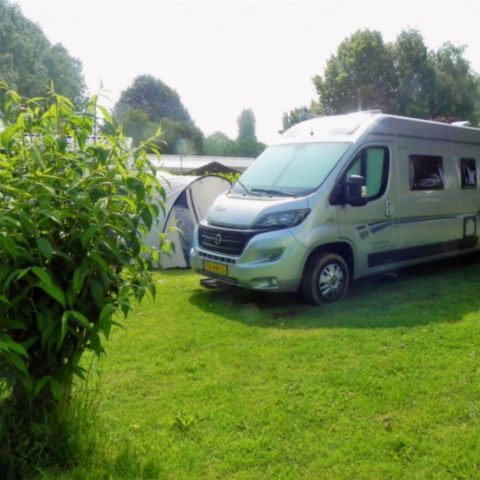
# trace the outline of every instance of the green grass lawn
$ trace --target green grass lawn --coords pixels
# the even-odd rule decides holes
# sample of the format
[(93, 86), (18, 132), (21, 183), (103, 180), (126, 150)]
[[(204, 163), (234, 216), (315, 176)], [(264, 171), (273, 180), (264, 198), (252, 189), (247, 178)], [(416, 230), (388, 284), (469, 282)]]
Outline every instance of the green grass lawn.
[(87, 464), (65, 475), (47, 477), (63, 479), (120, 478), (210, 479), (411, 479), (480, 478), (480, 265), (472, 257), (400, 271), (399, 277), (380, 277), (356, 282), (342, 303), (319, 307), (302, 305), (293, 294), (265, 295), (235, 290), (205, 290), (199, 286), (199, 277), (189, 272), (171, 272), (157, 275), (158, 295), (156, 302), (144, 302), (125, 323), (126, 329), (116, 329), (107, 347), (107, 355), (100, 363), (101, 373), (99, 442), (106, 447)]

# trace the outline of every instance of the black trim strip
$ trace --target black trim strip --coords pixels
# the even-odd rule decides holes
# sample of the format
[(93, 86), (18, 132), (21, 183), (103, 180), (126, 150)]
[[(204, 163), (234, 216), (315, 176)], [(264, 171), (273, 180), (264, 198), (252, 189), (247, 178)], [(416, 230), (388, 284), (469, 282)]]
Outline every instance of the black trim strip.
[(373, 235), (374, 234), (389, 227), (393, 225), (394, 223), (393, 221), (389, 221), (387, 222), (383, 222), (375, 224), (372, 224), (370, 227), (370, 231)]
[[(450, 220), (458, 218), (469, 219), (475, 220), (476, 215), (470, 215), (466, 216), (458, 215), (452, 216), (446, 216), (424, 217), (416, 217), (400, 219), (390, 220), (384, 220), (370, 223), (368, 226), (372, 234), (394, 225), (401, 225), (413, 223), (420, 223), (433, 221)], [(360, 234), (360, 229), (364, 229), (364, 225), (356, 228)]]
[(455, 219), (464, 218), (464, 215), (452, 215), (448, 216), (437, 216), (419, 217), (415, 217), (403, 218), (395, 219), (395, 224), (399, 224), (418, 223), (433, 221), (450, 220)]
[(437, 255), (444, 253), (472, 248), (476, 246), (478, 242), (478, 236), (470, 236), (462, 239), (444, 242), (423, 245), (419, 246), (376, 253), (368, 255), (368, 267), (372, 268), (383, 265)]

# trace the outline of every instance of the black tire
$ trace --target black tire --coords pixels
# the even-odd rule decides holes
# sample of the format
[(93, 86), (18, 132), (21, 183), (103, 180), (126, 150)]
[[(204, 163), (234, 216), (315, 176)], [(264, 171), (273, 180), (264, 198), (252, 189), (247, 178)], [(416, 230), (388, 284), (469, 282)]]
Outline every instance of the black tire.
[(318, 305), (335, 302), (341, 299), (345, 294), (348, 288), (350, 277), (348, 267), (344, 259), (340, 255), (332, 253), (322, 253), (309, 259), (305, 268), (299, 291), (306, 302), (314, 305)]

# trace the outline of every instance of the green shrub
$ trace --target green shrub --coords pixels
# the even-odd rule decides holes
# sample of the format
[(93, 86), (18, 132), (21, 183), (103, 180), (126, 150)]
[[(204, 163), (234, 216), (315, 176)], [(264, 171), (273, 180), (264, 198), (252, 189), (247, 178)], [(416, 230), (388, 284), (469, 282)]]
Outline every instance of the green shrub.
[[(158, 215), (164, 194), (148, 161), (143, 147), (130, 151), (123, 136), (113, 123), (108, 112), (97, 105), (96, 97), (92, 98), (82, 111), (76, 111), (69, 100), (52, 92), (47, 98), (24, 99), (12, 91), (6, 91), (1, 112), (4, 129), (0, 134), (0, 379), (8, 388), (3, 396), (4, 407), (13, 412), (17, 434), (19, 427), (27, 436), (3, 432), (14, 450), (16, 440), (25, 439), (35, 426), (48, 424), (54, 429), (62, 405), (68, 405), (73, 376), (85, 376), (79, 361), (87, 348), (99, 355), (104, 351), (104, 339), (108, 338), (117, 310), (129, 314), (132, 299), (141, 300), (147, 292), (155, 293), (142, 239)], [(106, 120), (101, 138), (96, 136), (97, 128), (96, 113), (99, 108)], [(28, 442), (20, 447), (28, 450)]]

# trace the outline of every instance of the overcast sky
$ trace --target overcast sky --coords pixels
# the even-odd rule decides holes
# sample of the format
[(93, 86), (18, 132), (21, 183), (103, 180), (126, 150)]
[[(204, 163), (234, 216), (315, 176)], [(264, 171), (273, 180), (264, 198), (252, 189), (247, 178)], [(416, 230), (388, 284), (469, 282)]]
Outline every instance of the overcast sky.
[(176, 90), (196, 123), (207, 135), (219, 130), (234, 138), (237, 133), (237, 118), (243, 108), (253, 108), (257, 122), (257, 137), (268, 144), (274, 141), (281, 126), (282, 113), (297, 106), (308, 105), (316, 95), (311, 79), (315, 74), (322, 74), (326, 61), (336, 50), (340, 42), (357, 30), (366, 28), (381, 31), (385, 42), (392, 41), (403, 29), (416, 28), (422, 33), (429, 48), (435, 49), (447, 41), (467, 46), (466, 55), (475, 70), (480, 72), (480, 2), (398, 1), (384, 0), (380, 2), (348, 1), (285, 2), (271, 1), (171, 2), (156, 0), (144, 1), (17, 0), (25, 16), (38, 24), (52, 43), (61, 42), (75, 58), (81, 59), (89, 93), (99, 93), (101, 83), (113, 103), (117, 100), (122, 90), (128, 87), (137, 75), (148, 73), (160, 79)]

